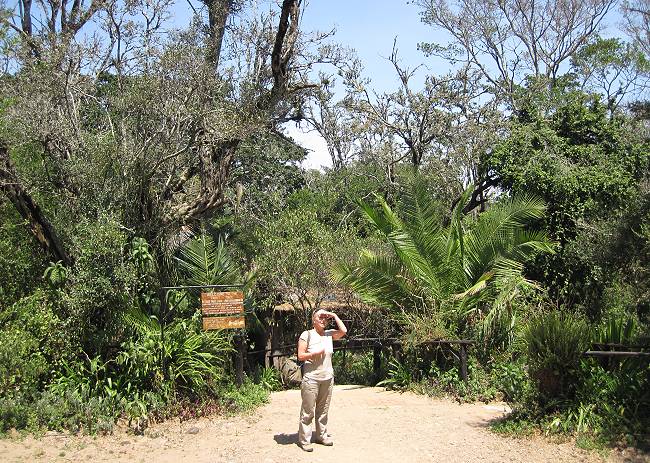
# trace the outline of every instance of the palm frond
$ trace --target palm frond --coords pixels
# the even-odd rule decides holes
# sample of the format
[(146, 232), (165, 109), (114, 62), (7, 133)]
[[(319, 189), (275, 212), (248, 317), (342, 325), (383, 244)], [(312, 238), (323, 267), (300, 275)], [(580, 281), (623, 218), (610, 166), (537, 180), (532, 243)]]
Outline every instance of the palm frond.
[(394, 316), (403, 320), (409, 320), (404, 315), (423, 307), (428, 315), (463, 326), (469, 321), (478, 324), (479, 331), (485, 335), (509, 339), (515, 318), (512, 311), (512, 300), (525, 288), (534, 288), (535, 284), (523, 276), (524, 263), (536, 254), (553, 252), (554, 245), (543, 231), (529, 229), (531, 223), (545, 215), (545, 205), (541, 199), (529, 196), (502, 200), (474, 219), (464, 217), (463, 210), (472, 192), (471, 188), (465, 191), (453, 211), (449, 225), (443, 228), (436, 215), (436, 210), (426, 192), (414, 183), (413, 188), (405, 191), (398, 207), (399, 215), (384, 201), (379, 199), (379, 207), (374, 208), (367, 204), (360, 203), (364, 215), (391, 246), (392, 256), (377, 256), (365, 250), (361, 255), (358, 264), (353, 267), (341, 264), (334, 270), (337, 281), (348, 286), (366, 302), (393, 309)]
[(520, 246), (527, 243), (530, 248), (547, 249), (550, 245), (550, 241), (546, 240), (537, 242), (533, 240), (546, 238), (541, 234), (524, 233), (526, 225), (532, 220), (541, 218), (545, 210), (545, 206), (542, 200), (534, 197), (523, 197), (505, 200), (497, 204), (481, 215), (475, 224), (466, 236), (466, 252), (463, 266), (469, 281), (475, 281), (499, 255), (508, 255), (514, 246)]
[(239, 268), (230, 257), (223, 238), (219, 238), (217, 242), (207, 233), (203, 233), (187, 243), (181, 248), (179, 256), (175, 258), (187, 284), (199, 286), (240, 283)]
[(378, 305), (382, 307), (407, 307), (411, 304), (421, 304), (421, 298), (415, 295), (410, 283), (402, 276), (403, 267), (398, 259), (385, 256), (378, 256), (368, 251), (364, 251), (355, 267), (349, 266), (343, 263), (336, 265), (333, 270), (333, 275), (336, 281), (350, 287), (366, 303)]

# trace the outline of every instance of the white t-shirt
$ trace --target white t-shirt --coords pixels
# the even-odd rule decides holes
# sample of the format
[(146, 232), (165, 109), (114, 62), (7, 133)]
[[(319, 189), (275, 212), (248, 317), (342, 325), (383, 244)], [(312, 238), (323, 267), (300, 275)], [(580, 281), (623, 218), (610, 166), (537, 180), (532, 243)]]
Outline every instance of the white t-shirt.
[(318, 359), (304, 361), (303, 377), (310, 380), (316, 380), (320, 381), (333, 379), (333, 368), (332, 364), (333, 344), (332, 335), (336, 330), (326, 330), (322, 336), (314, 329), (308, 331), (304, 331), (301, 335), (299, 339), (307, 342), (307, 354), (324, 348), (324, 355)]

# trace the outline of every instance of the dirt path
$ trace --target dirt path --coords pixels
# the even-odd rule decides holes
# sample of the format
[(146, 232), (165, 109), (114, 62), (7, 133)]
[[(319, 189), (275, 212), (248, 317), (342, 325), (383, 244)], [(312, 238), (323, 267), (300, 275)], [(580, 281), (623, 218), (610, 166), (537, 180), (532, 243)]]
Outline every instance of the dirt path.
[[(570, 443), (552, 443), (540, 438), (524, 439), (510, 439), (493, 434), (487, 428), (489, 421), (503, 415), (505, 406), (479, 404), (459, 405), (447, 400), (435, 400), (407, 393), (401, 394), (380, 389), (352, 386), (336, 386), (330, 416), (330, 430), (336, 443), (332, 448), (316, 445), (313, 454), (304, 453), (295, 443), (300, 396), (297, 390), (274, 393), (270, 403), (247, 417), (201, 419), (191, 422), (168, 422), (149, 428), (145, 436), (135, 436), (122, 433), (106, 437), (74, 437), (50, 433), (41, 439), (0, 440), (0, 460), (4, 462), (42, 461), (143, 462), (251, 462), (255, 463), (290, 462), (471, 462), (601, 462), (599, 455), (580, 450)], [(626, 460), (617, 455), (609, 457), (611, 461), (644, 461), (637, 458)]]

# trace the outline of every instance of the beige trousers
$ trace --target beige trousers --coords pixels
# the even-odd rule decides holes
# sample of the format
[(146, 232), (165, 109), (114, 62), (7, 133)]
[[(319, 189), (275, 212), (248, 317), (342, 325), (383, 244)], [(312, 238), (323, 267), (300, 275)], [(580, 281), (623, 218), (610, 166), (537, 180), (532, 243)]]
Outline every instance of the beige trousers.
[(301, 445), (306, 445), (311, 442), (312, 434), (312, 421), (315, 416), (316, 426), (316, 440), (321, 441), (327, 437), (327, 431), (328, 413), (333, 387), (333, 378), (328, 380), (319, 381), (304, 379), (301, 384), (301, 389), (302, 405), (300, 415), (298, 439)]

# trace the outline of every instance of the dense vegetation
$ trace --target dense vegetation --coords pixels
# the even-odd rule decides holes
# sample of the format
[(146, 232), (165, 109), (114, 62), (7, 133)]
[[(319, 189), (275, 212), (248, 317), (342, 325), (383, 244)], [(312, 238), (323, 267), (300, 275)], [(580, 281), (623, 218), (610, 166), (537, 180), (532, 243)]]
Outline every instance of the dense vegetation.
[[(650, 363), (647, 358), (595, 359), (582, 355), (594, 346), (625, 348), (650, 345), (650, 122), (647, 0), (621, 4), (606, 0), (540, 2), (537, 9), (520, 2), (415, 1), (425, 23), (449, 32), (450, 44), (421, 43), (422, 51), (449, 60), (449, 74), (422, 76), (402, 65), (396, 46), (389, 58), (399, 82), (394, 91), (374, 91), (360, 61), (329, 34), (301, 31), (300, 20), (310, 10), (296, 0), (269, 3), (262, 15), (246, 1), (205, 0), (192, 23), (175, 30), (164, 25), (169, 1), (107, 1), (22, 3), (22, 9), (1, 11), (0, 155), (0, 433), (11, 429), (107, 432), (121, 419), (139, 433), (153, 420), (252, 408), (282, 385), (277, 372), (249, 358), (244, 385), (237, 387), (232, 359), (235, 337), (253, 349), (265, 349), (279, 322), (274, 307), (286, 301), (295, 308), (280, 317), (288, 342), (306, 325), (309, 312), (335, 293), (351, 299), (352, 336), (401, 337), (403, 347), (384, 359), (379, 378), (373, 373), (371, 355), (334, 355), (338, 381), (383, 385), (468, 400), (505, 398), (516, 412), (497, 429), (574, 433), (590, 440), (644, 442), (650, 422)], [(160, 291), (169, 285), (237, 285), (245, 290), (247, 331), (202, 331), (197, 291)], [(306, 152), (285, 134), (286, 124), (298, 121), (316, 130), (326, 141), (333, 166), (323, 171), (303, 169)], [(426, 347), (425, 340), (471, 339), (468, 382), (460, 381), (457, 362), (447, 349)], [(620, 6), (626, 40), (600, 37), (600, 27)]]

